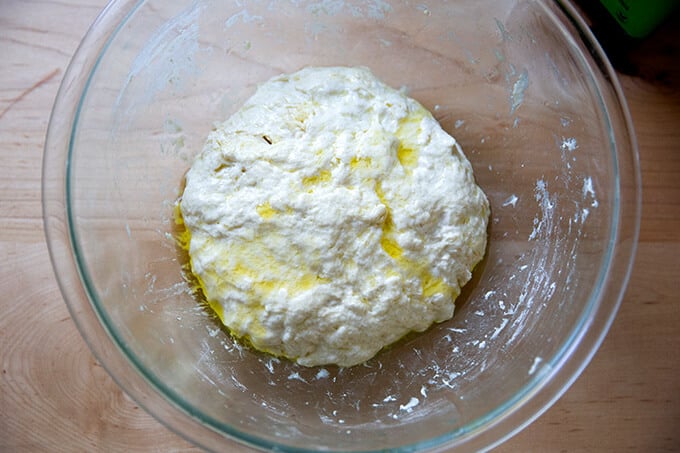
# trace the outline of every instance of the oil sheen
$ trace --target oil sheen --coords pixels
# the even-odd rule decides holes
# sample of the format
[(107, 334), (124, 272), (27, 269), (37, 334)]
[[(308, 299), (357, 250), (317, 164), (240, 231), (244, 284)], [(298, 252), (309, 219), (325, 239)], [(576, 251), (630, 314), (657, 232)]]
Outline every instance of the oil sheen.
[(179, 204), (192, 269), (209, 304), (232, 333), (262, 351), (289, 358), (305, 366), (333, 364), (348, 366), (359, 364), (411, 331), (422, 331), (453, 316), (455, 299), (485, 252), (489, 211), (488, 200), (475, 182), (471, 166), (458, 145), (423, 106), (400, 91), (383, 84), (366, 68), (310, 67), (292, 74), (278, 76), (261, 85), (240, 110), (213, 130), (186, 175), (186, 185)]

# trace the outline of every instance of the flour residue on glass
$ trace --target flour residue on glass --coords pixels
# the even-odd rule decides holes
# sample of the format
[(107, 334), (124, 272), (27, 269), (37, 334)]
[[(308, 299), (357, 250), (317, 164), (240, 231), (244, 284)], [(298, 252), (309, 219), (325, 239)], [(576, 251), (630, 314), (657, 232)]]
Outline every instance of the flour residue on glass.
[(521, 105), (524, 100), (525, 93), (529, 84), (529, 79), (528, 72), (525, 68), (514, 83), (512, 87), (512, 91), (510, 97), (510, 113), (514, 114)]
[(118, 128), (130, 123), (139, 112), (144, 110), (143, 106), (151, 104), (156, 96), (167, 91), (170, 87), (177, 92), (182, 91), (187, 80), (195, 76), (199, 71), (195, 58), (198, 52), (209, 50), (200, 47), (198, 38), (199, 32), (198, 20), (204, 7), (195, 2), (174, 18), (162, 24), (158, 31), (151, 37), (132, 62), (126, 78), (119, 90), (114, 106), (117, 117), (113, 135), (117, 132)]

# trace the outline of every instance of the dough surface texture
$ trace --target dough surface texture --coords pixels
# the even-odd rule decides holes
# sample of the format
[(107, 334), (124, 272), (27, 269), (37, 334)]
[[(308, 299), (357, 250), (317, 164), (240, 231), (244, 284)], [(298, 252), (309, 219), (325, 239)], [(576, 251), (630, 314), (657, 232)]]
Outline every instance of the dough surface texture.
[(278, 76), (261, 85), (243, 107), (209, 134), (206, 144), (186, 175), (186, 184), (179, 206), (189, 237), (190, 265), (211, 307), (235, 336), (245, 339), (257, 349), (310, 366), (332, 364), (347, 366), (359, 364), (411, 331), (422, 331), (453, 316), (455, 299), (485, 252), (489, 211), (488, 199), (474, 181), (472, 167), (456, 142), (420, 103), (377, 80), (367, 68), (309, 67), (292, 74)]

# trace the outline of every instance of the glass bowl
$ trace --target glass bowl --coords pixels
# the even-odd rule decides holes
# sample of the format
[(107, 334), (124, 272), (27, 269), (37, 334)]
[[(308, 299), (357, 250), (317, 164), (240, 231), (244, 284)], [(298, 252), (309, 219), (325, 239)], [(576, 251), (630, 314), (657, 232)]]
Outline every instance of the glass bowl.
[[(51, 118), (44, 157), (43, 194), (45, 226), (54, 269), (73, 318), (97, 358), (125, 391), (168, 427), (207, 450), (228, 450), (235, 440), (251, 446), (289, 451), (318, 450), (371, 451), (459, 448), (474, 451), (498, 444), (532, 421), (564, 392), (590, 360), (615, 316), (631, 270), (640, 216), (640, 187), (636, 145), (628, 111), (614, 72), (574, 7), (568, 2), (507, 0), (431, 1), (213, 1), (123, 0), (110, 3), (88, 32), (65, 75)], [(226, 119), (265, 79), (312, 65), (366, 66), (389, 85), (402, 88), (423, 104), (462, 145), (492, 206), (487, 255), (460, 296), (454, 318), (387, 348), (366, 364), (349, 368), (326, 367), (306, 368), (253, 351), (230, 337), (192, 289), (186, 274), (187, 257), (176, 244), (174, 210), (184, 175), (215, 121)]]

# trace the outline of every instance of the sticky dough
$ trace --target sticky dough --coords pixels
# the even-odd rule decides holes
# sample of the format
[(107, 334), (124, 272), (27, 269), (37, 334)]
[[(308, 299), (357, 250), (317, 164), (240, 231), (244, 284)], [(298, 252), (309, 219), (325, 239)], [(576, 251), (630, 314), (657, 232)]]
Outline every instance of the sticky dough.
[(365, 68), (326, 67), (307, 68), (293, 74), (278, 76), (261, 85), (240, 110), (213, 130), (186, 176), (186, 186), (180, 201), (180, 210), (190, 238), (189, 247), (192, 268), (211, 307), (234, 335), (245, 339), (257, 349), (289, 358), (307, 366), (334, 364), (349, 366), (362, 363), (410, 331), (423, 331), (433, 323), (452, 318), (455, 299), (485, 252), (489, 209), (487, 199), (474, 180), (472, 168), (457, 143), (421, 104), (378, 80)]

